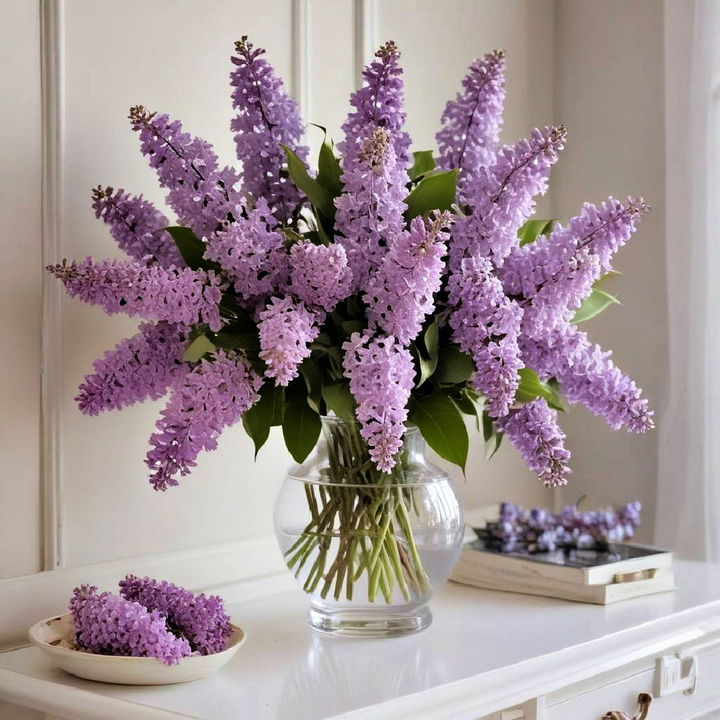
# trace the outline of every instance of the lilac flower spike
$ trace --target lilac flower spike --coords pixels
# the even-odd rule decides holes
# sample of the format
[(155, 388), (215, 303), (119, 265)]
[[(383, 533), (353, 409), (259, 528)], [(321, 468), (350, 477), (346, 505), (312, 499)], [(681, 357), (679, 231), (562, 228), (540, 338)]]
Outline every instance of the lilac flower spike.
[(378, 128), (360, 144), (358, 153), (354, 156), (349, 152), (344, 156), (343, 171), (344, 193), (334, 201), (337, 208), (336, 227), (341, 234), (335, 239), (345, 248), (353, 276), (353, 292), (365, 287), (370, 276), (380, 266), (386, 245), (392, 245), (404, 231), (404, 219), (407, 173), (399, 166), (388, 131)]
[(168, 116), (147, 111), (142, 105), (131, 108), (129, 116), (133, 130), (139, 133), (142, 153), (147, 157), (152, 168), (156, 170), (160, 184), (169, 190), (167, 201), (176, 213), (181, 224), (191, 227), (200, 238), (209, 237), (227, 220), (230, 207), (241, 199), (235, 187), (239, 181), (238, 175), (230, 168), (218, 169), (217, 157), (210, 144), (183, 131), (180, 121), (171, 121)]
[(130, 601), (107, 592), (98, 594), (95, 586), (84, 585), (75, 589), (69, 605), (75, 631), (75, 643), (79, 648), (95, 653), (105, 655), (142, 657), (155, 657), (168, 665), (177, 664), (181, 658), (191, 655), (191, 649), (187, 639), (174, 636), (168, 629), (164, 615), (156, 610), (149, 611), (139, 603)]
[(156, 324), (142, 324), (138, 334), (121, 342), (94, 363), (95, 372), (86, 376), (80, 387), (76, 400), (82, 412), (88, 415), (96, 415), (102, 411), (122, 408), (147, 399), (157, 400), (164, 395), (170, 386), (181, 380), (188, 369), (182, 358), (189, 331), (181, 326), (161, 321)]
[(264, 198), (280, 220), (284, 221), (290, 218), (302, 201), (303, 197), (291, 181), (281, 173), (286, 167), (286, 158), (280, 144), (288, 145), (304, 162), (307, 158), (308, 148), (300, 144), (304, 128), (299, 116), (297, 103), (285, 93), (282, 80), (276, 76), (272, 67), (262, 56), (266, 51), (261, 48), (255, 48), (244, 35), (236, 45), (236, 56), (231, 59), (235, 67), (230, 76), (233, 89), (232, 98), (233, 106), (238, 112), (231, 124), (237, 150), (237, 155), (243, 164), (244, 189), (252, 194), (255, 199)]
[(265, 199), (260, 197), (254, 209), (246, 209), (243, 214), (238, 213), (236, 221), (208, 240), (205, 257), (219, 263), (232, 279), (235, 290), (243, 300), (263, 300), (281, 288), (286, 282), (288, 275), (287, 255), (284, 248), (284, 238), (277, 229), (277, 220)]
[(613, 255), (629, 238), (634, 231), (638, 221), (649, 208), (641, 199), (629, 198), (624, 203), (610, 197), (598, 207), (586, 202), (580, 215), (572, 218), (566, 227), (558, 227), (547, 237), (543, 236), (535, 242), (513, 250), (502, 268), (501, 275), (506, 292), (510, 295), (524, 297), (525, 319), (524, 331), (527, 335), (541, 339), (556, 327), (571, 320), (574, 312), (591, 290), (593, 284), (603, 273), (612, 270), (610, 261)]
[(103, 188), (99, 185), (92, 193), (94, 211), (97, 218), (102, 220), (109, 227), (111, 235), (123, 251), (136, 260), (151, 263), (155, 262), (166, 268), (173, 266), (183, 267), (185, 264), (171, 237), (164, 229), (170, 224), (167, 218), (149, 202), (140, 195), (132, 196), (121, 189), (116, 191), (111, 187)]
[(312, 313), (300, 302), (295, 303), (291, 297), (280, 298), (274, 297), (268, 305), (259, 315), (258, 329), (260, 341), (260, 357), (266, 364), (265, 376), (275, 379), (277, 385), (285, 386), (298, 375), (300, 363), (310, 355), (309, 343), (313, 341), (317, 335), (316, 316)]
[(307, 242), (299, 242), (292, 246), (290, 253), (290, 283), (288, 289), (311, 309), (328, 312), (332, 311), (339, 302), (350, 295), (352, 284), (352, 275), (344, 247), (336, 242), (327, 246), (314, 244)]
[(546, 192), (550, 168), (557, 160), (559, 151), (563, 148), (566, 135), (564, 126), (535, 129), (529, 138), (521, 140), (514, 146), (504, 146), (498, 153), (493, 165), (480, 171), (466, 187), (467, 200), (472, 207), (472, 214), (455, 223), (450, 256), (450, 270), (456, 272), (464, 258), (479, 255), (491, 257), (497, 266), (501, 266), (505, 258), (518, 243), (517, 231), (533, 212), (535, 204), (534, 196)]
[(458, 187), (462, 197), (465, 186), (477, 175), (480, 168), (491, 165), (494, 159), (501, 126), (505, 95), (504, 81), (505, 55), (504, 50), (495, 50), (472, 63), (462, 82), (463, 90), (455, 99), (448, 102), (442, 116), (443, 128), (435, 135), (439, 150), (438, 167), (443, 170), (460, 169)]
[(496, 421), (497, 429), (505, 433), (515, 448), (519, 451), (529, 468), (536, 473), (546, 486), (555, 487), (567, 484), (567, 475), (571, 472), (567, 464), (571, 454), (564, 448), (565, 435), (557, 423), (557, 413), (549, 407), (543, 398), (537, 398), (517, 409), (513, 409), (507, 416)]
[(121, 594), (126, 600), (136, 602), (151, 611), (156, 611), (166, 618), (170, 627), (190, 644), (191, 649), (204, 655), (212, 654), (223, 651), (232, 632), (229, 616), (225, 612), (222, 599), (215, 595), (207, 596), (203, 593), (195, 594), (183, 588), (168, 582), (128, 575), (119, 584)]
[(356, 145), (367, 137), (372, 130), (379, 128), (386, 130), (391, 139), (397, 159), (404, 168), (407, 164), (410, 139), (408, 133), (403, 130), (405, 115), (403, 108), (404, 98), (404, 88), (402, 78), (402, 69), (399, 64), (400, 54), (394, 41), (388, 41), (375, 52), (376, 59), (363, 70), (363, 86), (351, 95), (350, 101), (355, 110), (351, 112), (343, 126), (345, 141), (338, 146), (343, 156), (349, 153), (352, 145)]
[(519, 383), (518, 370), (524, 366), (518, 344), (521, 324), (522, 310), (518, 304), (505, 295), (500, 282), (494, 274), (492, 264), (488, 258), (478, 257), (464, 260), (459, 273), (454, 273), (450, 278), (448, 286), (450, 303), (456, 307), (448, 319), (453, 331), (453, 338), (464, 352), (472, 356), (476, 370), (472, 380), (473, 386), (486, 397), (488, 413), (493, 417), (501, 417), (507, 414), (512, 403)]
[(258, 391), (263, 381), (251, 368), (242, 353), (217, 350), (212, 362), (204, 359), (185, 375), (184, 381), (173, 389), (169, 402), (156, 424), (157, 431), (150, 437), (151, 448), (147, 455), (146, 464), (152, 471), (150, 482), (156, 490), (165, 490), (170, 486), (178, 485), (177, 475), (186, 476), (196, 464), (195, 460), (202, 450), (214, 450), (217, 446), (217, 439), (224, 429), (236, 423), (240, 418), (258, 399)]
[(524, 340), (523, 345), (523, 354), (529, 365), (535, 369), (542, 378), (556, 377), (569, 402), (584, 404), (593, 413), (603, 418), (608, 425), (614, 429), (625, 427), (631, 432), (642, 433), (654, 427), (653, 412), (649, 410), (647, 399), (643, 398), (640, 390), (634, 382), (617, 368), (611, 359), (612, 352), (602, 350), (599, 346), (590, 342), (586, 334), (574, 326), (566, 325), (559, 328), (544, 340)]
[(448, 213), (437, 213), (431, 219), (413, 218), (409, 231), (402, 234), (393, 244), (384, 256), (378, 271), (371, 276), (368, 282), (364, 300), (368, 306), (368, 317), (371, 323), (376, 325), (389, 335), (394, 335), (403, 345), (408, 345), (419, 333), (426, 316), (434, 311), (434, 296), (440, 289), (444, 265), (443, 258), (446, 253), (447, 228), (452, 224), (452, 216)]
[(355, 332), (343, 346), (345, 355), (343, 364), (346, 377), (350, 379), (350, 389), (358, 404), (356, 415), (361, 425), (361, 435), (368, 444), (370, 455), (377, 468), (389, 473), (395, 465), (395, 457), (401, 448), (408, 412), (407, 405), (414, 382), (415, 369), (409, 350), (392, 337), (374, 337), (369, 330), (362, 334)]
[(211, 272), (162, 268), (156, 265), (150, 267), (130, 261), (105, 260), (95, 263), (90, 257), (82, 262), (74, 261), (47, 267), (49, 271), (63, 282), (69, 295), (88, 303), (99, 305), (109, 314), (122, 312), (128, 315), (189, 325), (204, 322), (216, 331), (222, 326), (217, 305), (221, 298), (220, 279)]

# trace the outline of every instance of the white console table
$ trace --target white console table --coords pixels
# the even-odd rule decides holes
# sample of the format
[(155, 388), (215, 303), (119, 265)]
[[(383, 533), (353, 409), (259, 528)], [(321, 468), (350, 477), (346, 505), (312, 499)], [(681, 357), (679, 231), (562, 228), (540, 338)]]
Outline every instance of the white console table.
[[(0, 654), (0, 700), (68, 720), (100, 719), (147, 720), (174, 718), (201, 718), (207, 720), (318, 720), (328, 718), (348, 720), (521, 720), (598, 720), (608, 710), (634, 711), (639, 692), (652, 692), (655, 696), (647, 720), (680, 720), (720, 718), (720, 566), (677, 562), (678, 590), (603, 607), (474, 589), (450, 584), (433, 601), (434, 624), (419, 635), (387, 640), (353, 640), (321, 637), (309, 631), (304, 618), (306, 601), (301, 592), (289, 589), (229, 605), (234, 621), (245, 629), (249, 638), (234, 659), (216, 675), (193, 683), (163, 687), (123, 687), (78, 680), (55, 668), (37, 649), (29, 647)], [(238, 589), (225, 588), (230, 599)]]

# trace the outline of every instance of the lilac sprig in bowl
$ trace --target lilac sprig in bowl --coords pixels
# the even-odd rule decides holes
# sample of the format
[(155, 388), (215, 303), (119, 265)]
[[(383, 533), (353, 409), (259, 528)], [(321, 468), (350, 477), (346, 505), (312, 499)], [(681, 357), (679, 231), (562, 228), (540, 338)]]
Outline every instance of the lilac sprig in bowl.
[(235, 654), (246, 638), (243, 630), (230, 622), (219, 597), (193, 593), (169, 583), (129, 576), (120, 582), (120, 595), (108, 592), (98, 593), (94, 586), (84, 585), (75, 589), (69, 607), (69, 613), (39, 621), (29, 631), (29, 640), (54, 661), (60, 668), (76, 676), (90, 680), (120, 684), (147, 685), (181, 683), (206, 677), (227, 663)]

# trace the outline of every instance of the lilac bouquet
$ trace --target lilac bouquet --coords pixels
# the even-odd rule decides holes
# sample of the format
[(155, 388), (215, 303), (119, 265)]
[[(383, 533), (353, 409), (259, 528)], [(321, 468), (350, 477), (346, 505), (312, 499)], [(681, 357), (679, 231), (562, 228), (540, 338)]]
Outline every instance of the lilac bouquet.
[(616, 510), (611, 508), (592, 511), (580, 511), (579, 503), (563, 507), (560, 513), (554, 514), (548, 510), (541, 508), (526, 510), (512, 503), (501, 503), (498, 521), (489, 523), (483, 532), (489, 542), (505, 552), (551, 552), (559, 548), (604, 549), (611, 543), (623, 542), (632, 538), (640, 523), (641, 504), (635, 500)]
[(95, 586), (83, 585), (75, 589), (69, 605), (73, 621), (75, 645), (80, 649), (99, 654), (141, 657), (156, 657), (169, 665), (178, 663), (181, 658), (194, 654), (207, 655), (223, 651), (232, 632), (229, 618), (219, 597), (192, 593), (171, 583), (130, 575), (120, 582), (120, 596), (105, 592), (98, 594)]
[[(395, 482), (402, 472), (404, 427), (413, 422), (437, 454), (465, 469), (469, 442), (464, 416), (477, 420), (491, 456), (505, 434), (529, 466), (548, 487), (567, 483), (569, 453), (556, 414), (567, 402), (583, 404), (613, 427), (641, 433), (652, 427), (652, 413), (638, 388), (578, 326), (615, 300), (598, 286), (612, 270), (611, 257), (628, 240), (648, 206), (636, 198), (588, 204), (564, 225), (532, 218), (536, 196), (546, 192), (549, 174), (566, 140), (565, 127), (542, 127), (513, 145), (499, 146), (504, 97), (504, 52), (496, 51), (471, 64), (458, 97), (448, 102), (437, 137), (438, 152), (412, 151), (404, 124), (402, 71), (395, 43), (385, 43), (364, 71), (362, 87), (353, 94), (338, 150), (325, 137), (315, 170), (310, 168), (297, 107), (261, 50), (244, 38), (236, 44), (231, 75), (234, 138), (243, 173), (221, 166), (210, 144), (184, 131), (180, 122), (137, 105), (129, 113), (143, 153), (156, 173), (177, 224), (141, 196), (108, 187), (93, 190), (93, 208), (129, 259), (68, 261), (49, 268), (73, 297), (142, 319), (138, 333), (105, 354), (82, 383), (77, 402), (90, 415), (170, 394), (152, 435), (146, 461), (154, 489), (165, 490), (189, 473), (201, 451), (215, 449), (222, 430), (240, 420), (259, 451), (273, 426), (281, 426), (287, 449), (301, 463), (319, 439), (322, 416), (334, 414), (347, 424), (330, 445), (335, 475), (370, 486)], [(335, 580), (337, 597), (348, 563), (377, 576), (377, 563), (387, 563), (385, 579), (407, 575), (416, 589), (422, 589), (425, 577), (414, 552), (404, 494), (387, 503), (370, 491), (350, 509), (341, 497), (323, 497), (304, 538), (288, 552), (288, 565), (300, 568), (311, 555), (316, 558), (305, 589)], [(383, 528), (406, 538), (409, 553), (400, 564), (379, 550), (364, 555), (351, 543), (328, 571), (320, 537), (336, 524), (348, 528)]]

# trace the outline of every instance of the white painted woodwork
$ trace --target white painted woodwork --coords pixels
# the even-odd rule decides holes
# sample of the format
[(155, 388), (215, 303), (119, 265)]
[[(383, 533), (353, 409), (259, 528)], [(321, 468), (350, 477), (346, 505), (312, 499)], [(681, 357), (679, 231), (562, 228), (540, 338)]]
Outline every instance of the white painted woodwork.
[(0, 359), (0, 455), (4, 461), (0, 482), (0, 578), (36, 572), (41, 569), (40, 482), (40, 351), (42, 260), (41, 153), (40, 18), (38, 4), (24, 0), (0, 0), (0, 17), (15, 21), (0, 23), (0, 55), (4, 69), (0, 83), (3, 99), (3, 123), (0, 138), (0, 216), (3, 260), (0, 266), (0, 327), (3, 337)]
[(0, 655), (0, 699), (52, 713), (61, 718), (188, 717), (216, 720), (245, 717), (261, 720), (288, 718), (299, 720), (468, 720), (516, 718), (515, 708), (523, 709), (523, 720), (591, 720), (610, 710), (634, 710), (638, 692), (653, 692), (656, 658), (677, 652), (697, 657), (700, 676), (696, 694), (675, 693), (654, 699), (651, 720), (687, 720), (701, 713), (720, 712), (720, 566), (678, 562), (679, 591), (602, 607), (481, 590), (451, 584), (442, 589), (432, 604), (434, 623), (427, 631), (401, 639), (375, 640), (324, 638), (312, 632), (304, 621), (307, 600), (299, 590), (282, 591), (229, 605), (233, 620), (247, 632), (247, 642), (225, 668), (205, 680), (172, 687), (123, 687), (81, 681), (54, 669), (39, 649), (25, 648)]

